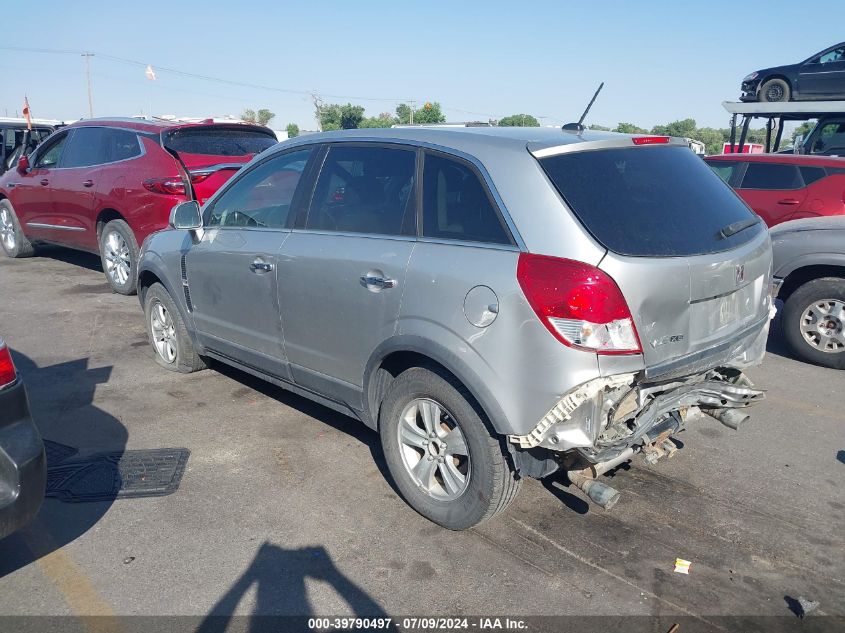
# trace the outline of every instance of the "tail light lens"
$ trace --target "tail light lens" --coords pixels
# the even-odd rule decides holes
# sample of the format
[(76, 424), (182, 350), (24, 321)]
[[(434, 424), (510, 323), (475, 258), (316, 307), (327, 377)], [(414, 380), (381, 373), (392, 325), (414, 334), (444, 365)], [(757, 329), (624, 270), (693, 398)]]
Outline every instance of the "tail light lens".
[(199, 172), (195, 173), (190, 174), (192, 184), (200, 183), (207, 179), (211, 174), (213, 172)]
[(0, 338), (0, 389), (4, 388), (12, 383), (16, 380), (16, 370), (9, 351), (2, 338)]
[(169, 195), (186, 195), (186, 189), (185, 184), (181, 178), (175, 177), (157, 178), (148, 179), (143, 182), (144, 187), (151, 192)]
[(568, 346), (593, 351), (599, 354), (633, 354), (641, 352), (641, 344), (628, 306), (620, 290), (612, 278), (596, 267), (580, 262), (565, 259), (521, 253), (519, 259), (517, 271), (518, 282), (529, 303), (546, 328), (560, 341)]

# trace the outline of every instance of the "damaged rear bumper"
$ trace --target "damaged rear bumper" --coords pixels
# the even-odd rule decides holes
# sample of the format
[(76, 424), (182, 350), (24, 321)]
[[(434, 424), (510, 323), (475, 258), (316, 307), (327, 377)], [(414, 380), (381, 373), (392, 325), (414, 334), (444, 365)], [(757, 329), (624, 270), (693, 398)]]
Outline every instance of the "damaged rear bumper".
[(521, 449), (544, 448), (561, 453), (575, 450), (591, 464), (617, 459), (622, 453), (660, 447), (668, 438), (683, 429), (688, 421), (703, 414), (711, 415), (734, 429), (748, 416), (739, 411), (764, 398), (764, 392), (754, 388), (750, 380), (737, 368), (718, 368), (701, 374), (663, 383), (638, 383), (639, 374), (625, 374), (589, 381), (566, 394), (532, 431), (524, 435), (511, 435), (507, 438)]

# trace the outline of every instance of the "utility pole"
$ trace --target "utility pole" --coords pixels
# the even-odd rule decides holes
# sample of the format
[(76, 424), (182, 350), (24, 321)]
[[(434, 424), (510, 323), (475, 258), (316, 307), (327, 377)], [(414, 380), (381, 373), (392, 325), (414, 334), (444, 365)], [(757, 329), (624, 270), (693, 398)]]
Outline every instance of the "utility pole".
[(414, 119), (413, 121), (414, 113), (415, 101), (411, 100), (410, 103), (410, 110), (409, 125), (413, 125), (414, 121)]
[(90, 71), (90, 58), (95, 55), (92, 53), (82, 53), (81, 56), (85, 58), (86, 70), (87, 89), (89, 108), (89, 118), (93, 118), (93, 106), (92, 89)]

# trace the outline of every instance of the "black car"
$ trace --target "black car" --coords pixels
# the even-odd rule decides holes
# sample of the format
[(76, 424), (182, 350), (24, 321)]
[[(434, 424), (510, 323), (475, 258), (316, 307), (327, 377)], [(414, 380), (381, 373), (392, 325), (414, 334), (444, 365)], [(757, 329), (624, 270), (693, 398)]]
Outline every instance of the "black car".
[(744, 77), (741, 88), (743, 93), (740, 100), (747, 101), (779, 102), (836, 99), (845, 99), (845, 42), (830, 47), (797, 64), (774, 67), (756, 71)]
[(27, 123), (22, 119), (0, 119), (0, 174), (17, 165), (17, 161), (22, 154), (29, 153), (42, 141), (55, 131), (56, 126), (35, 123), (27, 135)]
[(44, 497), (46, 481), (46, 460), (43, 442), (31, 416), (25, 385), (18, 376), (10, 354), (4, 340), (0, 337), (0, 538), (7, 536), (30, 521), (38, 512)]

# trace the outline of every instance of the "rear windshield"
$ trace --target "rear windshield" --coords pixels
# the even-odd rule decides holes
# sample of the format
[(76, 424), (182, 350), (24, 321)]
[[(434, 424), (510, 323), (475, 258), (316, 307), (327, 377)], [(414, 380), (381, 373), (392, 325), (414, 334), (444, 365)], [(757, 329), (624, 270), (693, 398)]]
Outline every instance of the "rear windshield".
[(666, 146), (662, 147), (621, 148), (567, 153), (542, 159), (540, 163), (564, 199), (588, 231), (609, 250), (625, 255), (640, 256), (685, 256), (725, 251), (749, 241), (765, 229), (762, 223), (725, 238), (720, 235), (720, 230), (732, 224), (753, 218), (754, 214), (722, 180), (696, 155), (685, 147)]
[(210, 127), (197, 127), (195, 128), (180, 128), (168, 133), (165, 143), (167, 147), (178, 152), (197, 154), (223, 156), (242, 156), (252, 154), (257, 154), (277, 143), (277, 139), (273, 135), (256, 130), (223, 129)]

